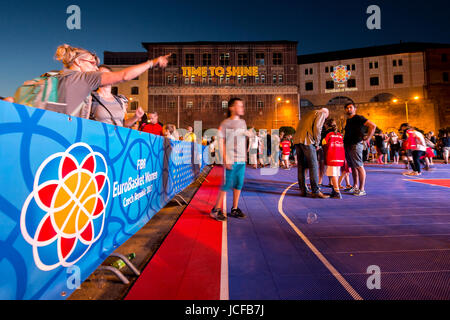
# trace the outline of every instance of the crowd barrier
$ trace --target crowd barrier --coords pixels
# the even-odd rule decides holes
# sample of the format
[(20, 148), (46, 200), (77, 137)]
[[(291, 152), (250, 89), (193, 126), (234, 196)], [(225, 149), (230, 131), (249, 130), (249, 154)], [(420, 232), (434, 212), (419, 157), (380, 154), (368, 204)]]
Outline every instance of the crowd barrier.
[(76, 289), (73, 285), (74, 276), (84, 281), (109, 255), (142, 227), (178, 193), (191, 184), (206, 164), (202, 156), (205, 149), (202, 145), (180, 141), (171, 141), (159, 136), (48, 111), (0, 101), (0, 299), (65, 299)]

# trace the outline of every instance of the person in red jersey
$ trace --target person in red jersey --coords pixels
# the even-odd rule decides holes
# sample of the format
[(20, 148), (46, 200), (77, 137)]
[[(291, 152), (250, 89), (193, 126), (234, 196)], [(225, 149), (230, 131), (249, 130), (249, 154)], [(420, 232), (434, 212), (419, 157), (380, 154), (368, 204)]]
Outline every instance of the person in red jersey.
[(154, 111), (155, 112), (150, 112), (148, 116), (148, 122), (141, 125), (140, 130), (141, 131), (157, 135), (163, 135), (163, 126), (158, 120), (158, 113)]
[(340, 175), (341, 168), (344, 164), (345, 156), (345, 151), (344, 147), (343, 136), (338, 132), (337, 127), (336, 121), (333, 119), (328, 119), (326, 122), (326, 127), (333, 129), (325, 136), (323, 143), (325, 155), (326, 169), (326, 174), (329, 178), (332, 184), (333, 190), (330, 196), (331, 198), (335, 198), (342, 199), (340, 192), (338, 178)]
[(281, 145), (282, 153), (282, 165), (285, 167), (283, 168), (289, 170), (290, 168), (290, 164), (289, 157), (291, 149), (291, 143), (287, 136), (282, 139)]

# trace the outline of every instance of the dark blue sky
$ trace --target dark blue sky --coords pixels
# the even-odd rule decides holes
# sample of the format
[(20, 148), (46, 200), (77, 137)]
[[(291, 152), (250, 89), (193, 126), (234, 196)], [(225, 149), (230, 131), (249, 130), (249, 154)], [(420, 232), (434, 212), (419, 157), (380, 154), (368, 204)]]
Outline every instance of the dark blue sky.
[[(437, 0), (417, 1), (413, 0), (367, 1), (346, 0), (272, 1), (234, 1), (198, 1), (194, 0), (176, 1), (83, 1), (79, 0), (63, 1), (22, 1), (2, 1), (0, 5), (0, 37), (1, 41), (0, 66), (0, 95), (11, 95), (22, 82), (52, 69), (61, 69), (61, 64), (52, 59), (58, 44), (67, 43), (95, 51), (102, 59), (104, 51), (144, 51), (140, 42), (177, 41), (203, 41), (294, 40), (299, 41), (298, 54), (304, 54), (394, 43), (401, 41), (439, 42), (450, 43), (449, 1)], [(66, 26), (66, 8), (73, 3), (81, 7), (81, 30), (68, 30)], [(366, 21), (369, 16), (366, 12), (367, 6), (377, 4), (381, 9), (381, 30), (367, 30)]]

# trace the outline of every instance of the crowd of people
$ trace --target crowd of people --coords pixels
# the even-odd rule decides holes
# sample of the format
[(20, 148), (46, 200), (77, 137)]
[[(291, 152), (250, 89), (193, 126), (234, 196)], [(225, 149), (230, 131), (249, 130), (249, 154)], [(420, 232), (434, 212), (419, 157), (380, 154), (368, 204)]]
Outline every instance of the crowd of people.
[[(191, 125), (182, 132), (173, 124), (162, 124), (156, 112), (145, 113), (141, 107), (137, 108), (133, 116), (127, 117), (128, 101), (125, 96), (113, 94), (111, 89), (113, 84), (134, 79), (149, 69), (156, 67), (163, 68), (167, 66), (170, 54), (116, 71), (105, 65), (99, 65), (99, 59), (93, 52), (64, 44), (57, 48), (55, 58), (63, 64), (63, 70), (43, 75), (37, 80), (24, 82), (23, 88), (33, 87), (38, 89), (17, 91), (23, 93), (34, 94), (47, 85), (46, 81), (52, 76), (58, 80), (56, 101), (40, 101), (38, 106), (70, 115), (134, 129), (176, 140), (201, 143), (208, 147), (211, 163), (223, 163), (225, 170), (225, 179), (215, 205), (210, 214), (212, 218), (221, 221), (226, 219), (222, 207), (226, 192), (232, 190), (233, 200), (230, 216), (243, 219), (245, 215), (238, 207), (240, 193), (243, 187), (247, 162), (255, 169), (268, 166), (290, 170), (292, 166), (297, 166), (297, 172), (300, 196), (318, 198), (342, 198), (341, 189), (356, 196), (366, 196), (366, 174), (364, 163), (370, 160), (379, 164), (396, 163), (403, 160), (407, 168), (411, 168), (403, 174), (414, 176), (420, 175), (423, 166), (428, 171), (432, 166), (434, 157), (441, 156), (447, 164), (450, 151), (449, 130), (442, 131), (437, 139), (433, 132), (424, 133), (407, 123), (402, 123), (397, 133), (393, 131), (386, 133), (376, 127), (375, 123), (358, 114), (355, 104), (349, 103), (344, 106), (344, 111), (347, 117), (345, 127), (341, 133), (335, 120), (331, 118), (327, 108), (312, 111), (302, 116), (294, 134), (283, 130), (279, 134), (271, 134), (265, 130), (256, 131), (254, 127), (248, 128), (243, 117), (245, 110), (244, 102), (239, 98), (232, 98), (228, 103), (228, 117), (219, 125), (217, 136), (207, 137), (197, 137)], [(32, 101), (33, 96), (24, 97), (18, 94), (15, 102), (13, 97), (2, 98), (7, 101), (21, 103)], [(325, 186), (331, 188), (331, 194), (325, 194), (320, 189)], [(323, 181), (326, 175), (330, 182), (324, 186)], [(306, 178), (309, 173), (309, 187), (306, 183)], [(350, 182), (350, 173), (354, 183)]]

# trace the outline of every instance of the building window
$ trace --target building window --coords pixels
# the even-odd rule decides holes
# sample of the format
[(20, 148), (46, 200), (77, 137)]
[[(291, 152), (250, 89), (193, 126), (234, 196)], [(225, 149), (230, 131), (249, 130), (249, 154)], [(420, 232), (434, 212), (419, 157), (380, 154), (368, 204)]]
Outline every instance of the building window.
[(193, 107), (193, 101), (187, 101), (186, 106), (187, 109), (192, 109)]
[(245, 75), (243, 78), (243, 83), (246, 84), (247, 82), (247, 78)]
[(259, 82), (259, 76), (255, 76), (255, 84), (258, 84)]
[(219, 83), (222, 84), (224, 79), (224, 76), (223, 75), (219, 77)]
[(329, 67), (327, 67), (329, 66), (325, 67), (325, 73), (328, 73), (329, 71)]
[(273, 53), (273, 65), (282, 65), (282, 53)]
[(239, 53), (238, 56), (238, 65), (240, 66), (244, 66), (248, 65), (248, 55), (245, 53)]
[(373, 63), (371, 62), (369, 62), (369, 69), (373, 69)]
[(189, 77), (185, 77), (185, 84), (189, 84)]
[(305, 71), (305, 75), (308, 75), (309, 71), (306, 67)]
[(205, 84), (206, 82), (206, 77), (202, 77), (202, 84)]
[(176, 84), (177, 82), (177, 77), (175, 74), (173, 77), (173, 83)]
[(393, 60), (393, 67), (396, 67), (397, 65), (397, 60)]
[(171, 77), (169, 74), (167, 77), (167, 84), (169, 84), (170, 86), (171, 82)]
[(172, 54), (169, 58), (169, 66), (173, 66), (177, 65), (177, 56), (176, 54)]
[(132, 87), (131, 90), (131, 94), (134, 95), (138, 95), (139, 93), (139, 87)]
[(374, 63), (375, 69), (378, 69), (378, 62), (376, 62)]
[(194, 54), (190, 54), (190, 53), (185, 55), (185, 65), (188, 66), (194, 66), (195, 63)]
[(326, 89), (334, 89), (334, 81), (326, 81)]
[(263, 83), (264, 85), (265, 81), (265, 76), (263, 73), (261, 76), (261, 83)]
[(446, 55), (445, 53), (441, 55), (441, 62), (447, 62), (448, 60), (447, 53)]
[(228, 66), (230, 63), (230, 54), (228, 53), (222, 53), (221, 55), (220, 53), (219, 60), (219, 64), (222, 66)]
[(378, 86), (379, 84), (379, 77), (371, 77), (370, 80), (370, 85), (373, 86)]
[(265, 54), (263, 53), (256, 53), (256, 65), (265, 65)]
[(111, 88), (111, 93), (114, 95), (118, 95), (118, 87), (115, 86)]
[(257, 101), (257, 108), (259, 109), (263, 109), (264, 107), (264, 102), (262, 101)]
[(227, 84), (230, 83), (230, 77), (228, 76), (227, 75), (225, 79)]
[(195, 78), (193, 75), (191, 78), (191, 82), (189, 83), (194, 84), (195, 84)]
[(176, 102), (174, 101), (169, 101), (167, 106), (169, 110), (171, 109), (175, 109), (176, 105)]
[(240, 84), (241, 82), (241, 77), (239, 74), (237, 77), (237, 83)]
[(138, 106), (139, 108), (138, 101), (132, 101), (130, 105), (130, 109), (133, 110), (137, 110)]
[(278, 77), (278, 81), (281, 85), (283, 82), (283, 76), (281, 73)]
[(354, 71), (356, 67), (355, 64), (352, 64), (351, 66), (351, 70)]
[(227, 109), (228, 107), (228, 101), (223, 100), (221, 104), (222, 105), (222, 109)]
[(209, 53), (204, 53), (202, 56), (202, 65), (205, 66), (210, 66), (211, 64), (211, 54)]
[(276, 84), (277, 82), (277, 75), (273, 75), (273, 84)]
[(305, 85), (305, 90), (308, 91), (312, 91), (313, 89), (313, 82), (306, 82)]
[(347, 82), (347, 87), (350, 88), (355, 88), (356, 86), (356, 79), (349, 79)]
[(449, 82), (449, 73), (447, 72), (443, 72), (443, 82)]
[(311, 67), (309, 70), (309, 74), (312, 75), (313, 74), (313, 70)]
[(394, 75), (394, 84), (402, 84), (403, 82), (403, 75), (401, 74), (397, 74), (399, 75)]
[(403, 65), (402, 60), (403, 59), (399, 59), (398, 62), (398, 66), (402, 66)]
[(350, 65), (347, 65), (346, 67), (348, 72), (350, 69)]

